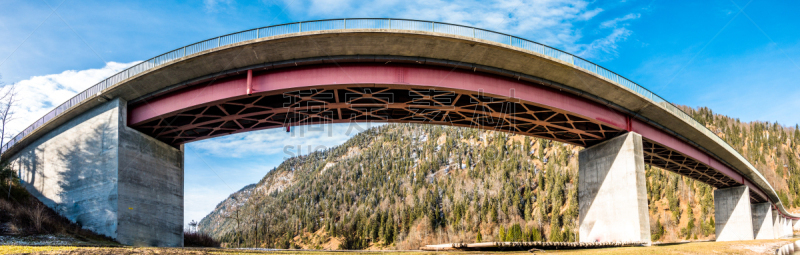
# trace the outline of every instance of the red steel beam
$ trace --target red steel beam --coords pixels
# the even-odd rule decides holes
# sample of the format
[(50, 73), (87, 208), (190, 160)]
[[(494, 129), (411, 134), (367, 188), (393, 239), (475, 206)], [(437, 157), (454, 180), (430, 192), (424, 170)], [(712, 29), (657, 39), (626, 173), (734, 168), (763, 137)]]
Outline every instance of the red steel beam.
[[(459, 91), (481, 92), (488, 95), (513, 96), (519, 99), (569, 111), (593, 119), (599, 120), (621, 129), (625, 129), (626, 115), (602, 105), (571, 94), (521, 81), (486, 74), (424, 66), (397, 66), (366, 64), (355, 64), (336, 66), (315, 66), (281, 69), (252, 75), (252, 93), (272, 91), (292, 91), (311, 88), (321, 88), (327, 85), (353, 84), (362, 87), (415, 85)], [(216, 82), (210, 85), (193, 87), (154, 99), (149, 99), (147, 103), (135, 106), (130, 110), (129, 121), (130, 125), (153, 119), (158, 116), (178, 111), (189, 107), (246, 95), (248, 81), (244, 76)]]
[(247, 89), (246, 93), (247, 95), (251, 95), (253, 91), (252, 88), (252, 76), (253, 70), (251, 69), (247, 71), (247, 84), (246, 82)]

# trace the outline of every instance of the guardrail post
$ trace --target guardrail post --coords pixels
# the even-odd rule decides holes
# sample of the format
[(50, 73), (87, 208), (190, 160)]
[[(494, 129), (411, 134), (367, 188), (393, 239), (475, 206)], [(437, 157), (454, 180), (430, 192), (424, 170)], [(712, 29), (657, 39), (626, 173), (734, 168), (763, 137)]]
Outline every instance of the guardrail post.
[(392, 29), (391, 22), (392, 24), (392, 20), (390, 19), (388, 19), (388, 22), (389, 26), (388, 24), (389, 29)]
[(218, 37), (218, 43), (217, 47), (219, 47), (221, 43), (221, 37)]
[(347, 29), (347, 26), (346, 19), (343, 19), (344, 25), (344, 29)]
[(187, 56), (186, 55), (186, 48), (184, 45), (183, 50), (183, 57)]
[(302, 32), (302, 22), (297, 23), (299, 24), (299, 28), (298, 32)]
[(260, 29), (261, 28), (257, 28), (256, 31), (257, 32), (256, 35), (256, 39), (260, 38), (260, 33), (259, 35)]

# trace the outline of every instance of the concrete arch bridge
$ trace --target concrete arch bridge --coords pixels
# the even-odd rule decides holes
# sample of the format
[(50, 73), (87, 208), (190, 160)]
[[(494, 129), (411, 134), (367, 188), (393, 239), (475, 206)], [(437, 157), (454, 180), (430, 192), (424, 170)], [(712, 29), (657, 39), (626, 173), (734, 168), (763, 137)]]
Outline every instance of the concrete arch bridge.
[(183, 200), (183, 144), (198, 140), (261, 129), (348, 122), (396, 122), (437, 124), (482, 128), (545, 138), (586, 147), (579, 155), (579, 233), (581, 242), (608, 241), (650, 241), (650, 235), (644, 171), (645, 162), (714, 186), (717, 241), (774, 238), (791, 235), (799, 217), (786, 212), (774, 189), (750, 163), (712, 132), (663, 99), (619, 75), (573, 55), (525, 39), (476, 28), (436, 22), (392, 19), (339, 19), (295, 23), (259, 28), (222, 36), (183, 47), (138, 64), (99, 83), (53, 110), (4, 146), (2, 158), (11, 160), (29, 191), (63, 215), (95, 231), (131, 245), (182, 246)]

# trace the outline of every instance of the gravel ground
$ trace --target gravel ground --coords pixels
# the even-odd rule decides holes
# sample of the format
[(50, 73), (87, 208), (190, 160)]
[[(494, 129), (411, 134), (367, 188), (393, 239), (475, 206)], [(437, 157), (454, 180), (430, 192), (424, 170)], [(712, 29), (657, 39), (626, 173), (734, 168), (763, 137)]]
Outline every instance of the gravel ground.
[(31, 246), (40, 246), (45, 245), (54, 246), (77, 245), (89, 245), (91, 244), (76, 239), (70, 236), (62, 235), (38, 235), (34, 236), (0, 236), (0, 245), (8, 245)]

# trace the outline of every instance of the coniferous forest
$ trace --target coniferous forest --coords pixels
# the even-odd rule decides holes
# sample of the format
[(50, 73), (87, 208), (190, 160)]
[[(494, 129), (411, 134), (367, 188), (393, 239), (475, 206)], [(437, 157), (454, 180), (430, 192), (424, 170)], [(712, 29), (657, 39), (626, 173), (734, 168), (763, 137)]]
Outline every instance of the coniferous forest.
[[(243, 188), (218, 205), (198, 226), (200, 231), (210, 234), (228, 246), (321, 249), (416, 249), (427, 244), (461, 242), (506, 241), (577, 241), (578, 225), (577, 177), (578, 165), (577, 156), (581, 147), (543, 139), (486, 130), (434, 125), (404, 124), (389, 124), (363, 131), (340, 146), (288, 159), (257, 183)], [(755, 165), (779, 193), (783, 203), (794, 209), (800, 207), (800, 166), (800, 133), (797, 126), (787, 127), (776, 123), (758, 122), (745, 123), (733, 118), (714, 114), (707, 108), (692, 109), (684, 107), (685, 111), (723, 138)], [(646, 165), (652, 240), (657, 241), (700, 240), (714, 238), (713, 188), (701, 182)]]

